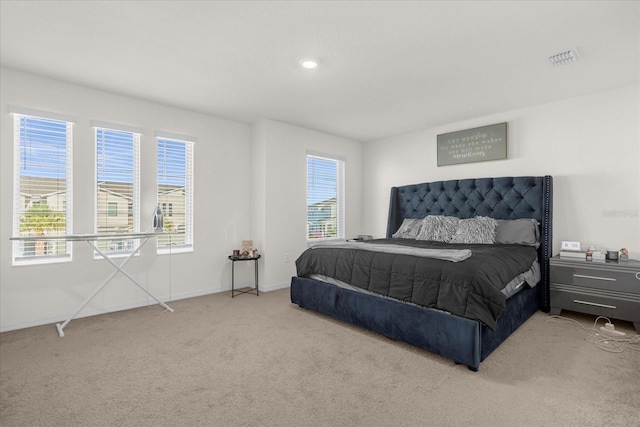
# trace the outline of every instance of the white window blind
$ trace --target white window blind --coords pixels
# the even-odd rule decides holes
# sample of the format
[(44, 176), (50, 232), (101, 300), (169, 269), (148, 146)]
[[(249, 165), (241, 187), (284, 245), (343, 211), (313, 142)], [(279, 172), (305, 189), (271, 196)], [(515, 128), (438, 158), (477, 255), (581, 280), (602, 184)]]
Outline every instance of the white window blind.
[(164, 138), (157, 138), (157, 145), (158, 160), (157, 169), (157, 202), (163, 212), (164, 224), (164, 230), (173, 233), (167, 236), (161, 236), (157, 237), (158, 253), (180, 252), (191, 251), (193, 247), (193, 159), (194, 143), (189, 141), (183, 141)]
[[(139, 197), (139, 156), (140, 134), (132, 132), (96, 127), (95, 132), (96, 154), (96, 188), (95, 211), (95, 229), (97, 234), (129, 233), (140, 231)], [(135, 249), (139, 243), (139, 239), (116, 239), (112, 240), (100, 240), (98, 247), (106, 253), (129, 253)]]
[(307, 239), (338, 238), (344, 238), (344, 172), (345, 164), (344, 160), (327, 156), (308, 154), (307, 159)]
[[(14, 167), (13, 236), (44, 236), (72, 234), (72, 123), (70, 122), (14, 113)], [(12, 249), (14, 264), (36, 263), (66, 261), (71, 259), (71, 243), (63, 241), (14, 241)]]

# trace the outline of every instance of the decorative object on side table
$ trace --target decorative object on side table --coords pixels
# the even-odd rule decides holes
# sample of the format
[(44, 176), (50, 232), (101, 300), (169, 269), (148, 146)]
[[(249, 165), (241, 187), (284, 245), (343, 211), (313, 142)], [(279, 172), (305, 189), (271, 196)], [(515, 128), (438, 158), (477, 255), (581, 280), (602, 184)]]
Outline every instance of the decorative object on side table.
[(629, 261), (629, 252), (627, 248), (621, 248), (619, 252), (619, 261)]
[(581, 252), (581, 246), (580, 242), (574, 241), (562, 241), (561, 246), (561, 250), (559, 254), (561, 258), (569, 258), (586, 259), (587, 255), (587, 252)]
[(243, 249), (241, 250), (235, 249), (229, 257), (229, 259), (241, 259), (239, 258), (246, 259), (251, 259), (260, 257), (259, 251), (255, 248), (254, 248), (250, 250), (249, 251), (247, 247), (243, 247)]
[(253, 248), (253, 241), (251, 240), (242, 240), (242, 244), (241, 255), (244, 257), (248, 257), (251, 255)]
[(561, 250), (563, 251), (580, 252), (581, 250), (581, 243), (577, 241), (562, 241), (561, 246)]
[(564, 251), (561, 251), (558, 255), (562, 258), (572, 258), (584, 260), (588, 258), (586, 257), (592, 255), (587, 255), (587, 252)]

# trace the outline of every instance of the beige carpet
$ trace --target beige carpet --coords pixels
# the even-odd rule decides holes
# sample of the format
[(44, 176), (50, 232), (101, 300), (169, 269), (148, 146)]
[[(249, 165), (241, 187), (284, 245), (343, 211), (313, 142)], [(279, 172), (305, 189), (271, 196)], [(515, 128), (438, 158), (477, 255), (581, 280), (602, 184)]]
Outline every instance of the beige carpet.
[[(540, 311), (482, 363), (477, 374), (451, 361), (289, 304), (288, 289), (255, 295), (242, 295), (233, 299), (226, 293), (172, 302), (173, 314), (157, 306), (75, 320), (67, 326), (65, 338), (58, 337), (54, 324), (0, 334), (0, 426), (22, 426), (512, 426), (637, 426), (640, 422), (640, 352), (628, 350), (618, 354), (604, 352), (585, 340), (576, 327), (546, 321), (549, 317)], [(594, 317), (572, 315), (590, 328)], [(630, 323), (616, 322), (618, 328), (631, 333)]]

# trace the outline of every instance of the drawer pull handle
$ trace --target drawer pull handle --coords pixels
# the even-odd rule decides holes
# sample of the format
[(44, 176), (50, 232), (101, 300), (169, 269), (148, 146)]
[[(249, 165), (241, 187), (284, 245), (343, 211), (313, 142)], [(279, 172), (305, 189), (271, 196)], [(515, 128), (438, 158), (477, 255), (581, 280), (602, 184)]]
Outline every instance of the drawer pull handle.
[(596, 303), (585, 301), (578, 300), (574, 300), (574, 303), (582, 304), (587, 305), (595, 306), (612, 309), (616, 309), (616, 306), (607, 305), (603, 304)]
[(636, 279), (640, 280), (640, 272), (637, 272), (635, 275)]
[(616, 279), (614, 278), (602, 277), (585, 275), (575, 274), (572, 276), (580, 278), (592, 279), (608, 281), (616, 281)]

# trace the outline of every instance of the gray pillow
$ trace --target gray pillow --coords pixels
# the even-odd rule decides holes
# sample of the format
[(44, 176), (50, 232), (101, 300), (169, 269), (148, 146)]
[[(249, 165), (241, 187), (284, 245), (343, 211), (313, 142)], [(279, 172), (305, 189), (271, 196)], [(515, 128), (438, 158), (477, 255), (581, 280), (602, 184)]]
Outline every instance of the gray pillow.
[(393, 238), (415, 239), (419, 233), (422, 226), (422, 219), (418, 219), (404, 218), (403, 222), (397, 232), (392, 235)]
[(495, 243), (495, 230), (498, 223), (495, 219), (487, 217), (479, 217), (465, 219), (461, 219), (459, 222), (457, 231), (450, 241), (450, 243), (471, 243), (491, 244)]
[(431, 215), (424, 218), (422, 229), (416, 239), (420, 240), (424, 240), (444, 242), (449, 242), (456, 232), (457, 228), (458, 228), (459, 218), (450, 216)]
[(517, 219), (515, 220), (498, 220), (498, 224), (495, 231), (496, 233), (495, 242), (505, 244), (516, 244), (539, 247), (539, 222), (534, 219)]

